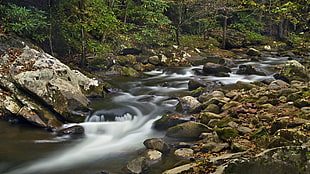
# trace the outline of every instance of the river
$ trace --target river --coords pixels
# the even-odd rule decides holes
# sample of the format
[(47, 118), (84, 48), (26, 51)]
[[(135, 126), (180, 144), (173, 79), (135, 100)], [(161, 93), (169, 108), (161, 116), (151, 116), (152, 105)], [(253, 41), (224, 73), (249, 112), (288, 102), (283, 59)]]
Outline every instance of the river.
[(238, 64), (249, 64), (261, 69), (267, 74), (267, 76), (247, 75), (236, 75), (237, 68), (232, 68), (232, 72), (229, 77), (224, 77), (202, 76), (195, 75), (194, 69), (201, 68), (203, 66), (191, 67), (181, 67), (160, 69), (145, 73), (145, 77), (141, 78), (127, 77), (110, 77), (105, 79), (112, 84), (115, 88), (105, 99), (93, 99), (91, 105), (95, 112), (81, 124), (85, 129), (85, 136), (81, 138), (73, 138), (66, 136), (58, 137), (50, 132), (27, 125), (8, 124), (0, 119), (0, 173), (15, 174), (33, 174), (37, 173), (46, 174), (60, 173), (73, 174), (80, 174), (99, 173), (102, 171), (108, 171), (112, 173), (121, 173), (123, 168), (130, 159), (133, 159), (138, 151), (144, 148), (143, 141), (148, 138), (159, 137), (164, 137), (164, 132), (159, 132), (152, 129), (152, 123), (165, 113), (174, 112), (177, 101), (177, 97), (188, 94), (188, 81), (193, 78), (213, 82), (219, 82), (226, 85), (241, 81), (249, 82), (268, 78), (272, 78), (274, 71), (274, 65), (281, 64), (289, 59), (286, 57), (267, 57), (258, 62), (251, 62), (246, 59), (239, 59), (235, 61)]

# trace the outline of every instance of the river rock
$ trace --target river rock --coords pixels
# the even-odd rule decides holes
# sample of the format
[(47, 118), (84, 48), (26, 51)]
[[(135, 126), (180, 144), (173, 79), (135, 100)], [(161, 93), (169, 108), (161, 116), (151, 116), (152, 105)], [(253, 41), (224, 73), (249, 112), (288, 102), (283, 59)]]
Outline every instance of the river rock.
[(215, 129), (216, 133), (218, 134), (219, 138), (225, 141), (231, 138), (233, 138), (237, 136), (238, 135), (238, 131), (236, 129), (230, 128), (217, 128), (219, 129)]
[(206, 144), (203, 144), (201, 147), (201, 151), (207, 153), (207, 152), (212, 153), (216, 153), (222, 151), (224, 149), (228, 148), (229, 146), (229, 144), (227, 143), (220, 143), (210, 142)]
[(302, 64), (295, 60), (289, 60), (280, 71), (277, 77), (278, 78), (284, 78), (288, 80), (289, 82), (293, 80), (297, 80), (305, 82), (309, 81), (310, 77), (306, 69)]
[(231, 72), (230, 68), (227, 67), (219, 64), (211, 63), (206, 63), (205, 65), (204, 63), (203, 69), (203, 73), (206, 75), (224, 76), (229, 76), (229, 74), (227, 73)]
[(229, 161), (218, 167), (215, 173), (243, 173), (262, 174), (260, 173), (271, 174), (276, 173), (280, 174), (284, 173), (301, 174), (306, 174), (310, 173), (310, 166), (309, 162), (310, 158), (308, 154), (310, 150), (310, 146), (289, 146), (287, 147), (282, 147), (269, 149), (259, 154), (253, 158), (235, 158)]
[(185, 138), (194, 139), (198, 139), (202, 132), (211, 132), (211, 129), (205, 125), (203, 124), (191, 121), (190, 122), (186, 122), (170, 128), (167, 130), (166, 135), (167, 137), (178, 138)]
[(212, 132), (210, 133), (202, 133), (199, 138), (202, 139), (201, 142), (206, 143), (208, 143), (212, 142), (219, 143), (221, 142), (216, 132)]
[(260, 56), (262, 53), (258, 50), (254, 48), (249, 48), (247, 52), (248, 55), (253, 56)]
[[(76, 70), (72, 70), (57, 59), (45, 53), (42, 53), (28, 47), (26, 47), (22, 50), (17, 51), (13, 60), (6, 66), (7, 61), (2, 61), (1, 66), (5, 66), (10, 74), (8, 77), (3, 70), (1, 79), (0, 86), (5, 87), (18, 101), (20, 108), (27, 108), (18, 113), (34, 124), (43, 127), (48, 127), (48, 122), (53, 123), (49, 120), (59, 119), (62, 123), (64, 120), (71, 122), (80, 122), (84, 120), (88, 114), (89, 109), (87, 107), (89, 101), (85, 95), (103, 96), (103, 87), (98, 80), (88, 78), (80, 72)], [(13, 55), (5, 55), (8, 57)]]
[(189, 79), (188, 88), (190, 91), (191, 91), (196, 89), (200, 87), (206, 87), (206, 86), (203, 81), (195, 79), (191, 79), (190, 81)]
[(57, 130), (56, 131), (56, 132), (58, 136), (67, 135), (71, 135), (75, 136), (77, 135), (81, 136), (79, 135), (84, 135), (85, 130), (84, 129), (83, 127), (78, 125), (73, 125), (75, 126), (70, 126), (65, 128), (61, 128)]
[(237, 70), (236, 74), (240, 74), (253, 75), (260, 75), (265, 76), (267, 75), (263, 72), (256, 69), (251, 66), (253, 65), (240, 65), (238, 70)]
[(138, 174), (145, 172), (149, 167), (149, 164), (146, 157), (140, 157), (136, 158), (127, 163), (126, 169), (127, 169), (129, 173)]
[(152, 139), (148, 139), (143, 142), (143, 144), (144, 144), (146, 148), (150, 149), (154, 149), (160, 151), (160, 152), (165, 153), (169, 151), (170, 149), (169, 145), (160, 138), (150, 138)]
[(269, 86), (268, 87), (268, 88), (273, 89), (278, 89), (285, 88), (289, 87), (289, 84), (282, 80), (276, 80), (272, 82), (271, 82)]
[(159, 162), (159, 161), (162, 157), (162, 153), (159, 151), (152, 149), (148, 149), (146, 152), (146, 157), (148, 160), (150, 165), (155, 163)]
[(174, 156), (175, 155), (182, 158), (189, 158), (193, 157), (194, 152), (195, 151), (189, 148), (181, 148), (179, 149), (178, 149), (174, 152)]
[(154, 122), (154, 128), (158, 130), (165, 130), (169, 128), (188, 121), (195, 121), (195, 117), (190, 116), (186, 115), (176, 114), (165, 114), (159, 119)]
[(191, 96), (187, 96), (183, 97), (179, 99), (179, 103), (177, 107), (177, 109), (178, 109), (186, 113), (194, 113), (199, 111), (200, 109), (201, 103), (195, 98)]

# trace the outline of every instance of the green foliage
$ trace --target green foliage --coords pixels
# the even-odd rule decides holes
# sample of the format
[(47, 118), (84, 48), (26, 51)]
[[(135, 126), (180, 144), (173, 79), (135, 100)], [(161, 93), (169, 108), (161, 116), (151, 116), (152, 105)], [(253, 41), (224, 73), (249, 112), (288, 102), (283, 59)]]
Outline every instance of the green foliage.
[(4, 23), (5, 27), (5, 30), (14, 32), (21, 36), (30, 38), (36, 41), (41, 42), (42, 42), (48, 38), (47, 33), (46, 35), (49, 25), (47, 21), (46, 12), (36, 9), (31, 10), (24, 7), (21, 7), (14, 4), (8, 4), (8, 6), (1, 5), (0, 8), (1, 14), (2, 14), (1, 18)]
[(237, 16), (239, 20), (237, 23), (234, 23), (230, 25), (230, 28), (232, 28), (242, 32), (251, 31), (258, 32), (263, 31), (263, 23), (258, 21), (254, 16), (249, 14), (250, 13), (244, 12), (239, 12), (237, 15)]
[(243, 34), (245, 34), (245, 38), (248, 43), (251, 44), (262, 44), (267, 42), (270, 40), (267, 37), (255, 32), (249, 31), (247, 31)]
[(293, 47), (296, 48), (300, 49), (302, 51), (309, 51), (310, 43), (309, 39), (310, 35), (309, 34), (301, 33), (300, 34), (290, 33), (288, 39), (289, 44)]
[(168, 3), (162, 0), (141, 0), (141, 4), (131, 3), (130, 9), (128, 11), (128, 20), (130, 23), (126, 25), (128, 29), (128, 32), (133, 32), (132, 39), (133, 39), (143, 44), (154, 45), (158, 45), (162, 46), (166, 44), (166, 43), (172, 36), (170, 30), (172, 29), (169, 25), (171, 21), (164, 14), (168, 6)]

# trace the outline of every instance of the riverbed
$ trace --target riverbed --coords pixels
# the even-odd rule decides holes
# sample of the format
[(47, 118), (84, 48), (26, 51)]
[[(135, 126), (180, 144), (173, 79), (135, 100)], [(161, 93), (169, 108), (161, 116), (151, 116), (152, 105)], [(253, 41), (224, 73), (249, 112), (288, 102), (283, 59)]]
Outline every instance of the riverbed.
[[(248, 75), (240, 75), (236, 74), (238, 67), (233, 67), (229, 77), (202, 76), (195, 74), (195, 69), (201, 69), (203, 66), (187, 67), (179, 67), (158, 69), (145, 73), (143, 77), (107, 77), (105, 80), (112, 84), (113, 88), (110, 94), (103, 99), (92, 99), (91, 107), (94, 109), (92, 115), (86, 118), (85, 122), (80, 124), (85, 130), (85, 136), (76, 138), (65, 136), (59, 137), (47, 131), (24, 124), (11, 124), (0, 120), (0, 173), (21, 174), (25, 174), (40, 173), (44, 174), (61, 173), (73, 174), (77, 173), (81, 174), (98, 173), (102, 171), (107, 171), (113, 173), (121, 173), (127, 162), (135, 157), (137, 153), (144, 149), (143, 142), (146, 138), (160, 137), (164, 137), (164, 132), (160, 132), (152, 129), (152, 125), (155, 120), (159, 119), (161, 115), (168, 113), (175, 112), (175, 107), (178, 102), (178, 97), (189, 94), (188, 87), (188, 81), (191, 79), (197, 79), (211, 82), (215, 84), (226, 85), (235, 83), (239, 81), (249, 82), (271, 78), (275, 71), (274, 66), (286, 62), (288, 57), (266, 57), (257, 62), (252, 62), (247, 59), (241, 59), (235, 60), (235, 64), (244, 64), (251, 65), (262, 70), (268, 76)], [(215, 90), (210, 87), (210, 91)]]

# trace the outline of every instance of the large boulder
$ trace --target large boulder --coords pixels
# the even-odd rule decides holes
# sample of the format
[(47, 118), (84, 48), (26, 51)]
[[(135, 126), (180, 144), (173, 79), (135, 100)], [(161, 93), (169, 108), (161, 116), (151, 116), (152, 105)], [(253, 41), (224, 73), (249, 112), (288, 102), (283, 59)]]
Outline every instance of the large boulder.
[(174, 138), (185, 138), (194, 139), (198, 139), (202, 132), (211, 132), (211, 129), (205, 125), (203, 124), (191, 121), (190, 122), (186, 122), (173, 127), (169, 128), (166, 133), (166, 136)]
[(59, 120), (61, 122), (82, 122), (89, 113), (89, 109), (87, 108), (89, 101), (86, 95), (97, 96), (103, 96), (103, 86), (99, 84), (98, 80), (88, 78), (79, 71), (71, 69), (57, 59), (48, 54), (37, 51), (26, 46), (24, 49), (11, 51), (3, 57), (0, 63), (1, 67), (4, 67), (1, 72), (0, 87), (9, 93), (12, 100), (3, 108), (10, 108), (10, 106), (15, 105), (20, 109), (17, 113), (15, 110), (9, 109), (11, 114), (20, 115), (30, 122), (43, 127), (55, 127), (60, 124), (55, 124), (55, 120)]
[(298, 80), (304, 82), (305, 82), (309, 81), (310, 77), (310, 76), (306, 69), (302, 64), (295, 60), (290, 60), (283, 66), (279, 73), (274, 76), (277, 79), (283, 80), (287, 82), (290, 82), (294, 80)]
[(229, 74), (227, 73), (231, 72), (230, 68), (227, 67), (223, 65), (212, 63), (206, 63), (205, 65), (204, 63), (203, 70), (203, 74), (207, 75), (222, 76), (229, 76)]

